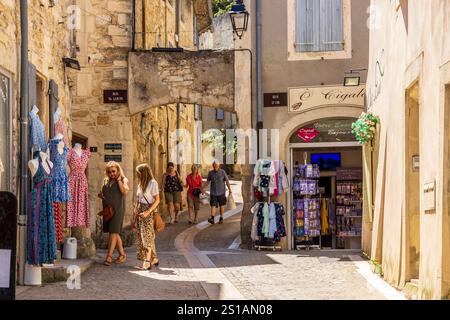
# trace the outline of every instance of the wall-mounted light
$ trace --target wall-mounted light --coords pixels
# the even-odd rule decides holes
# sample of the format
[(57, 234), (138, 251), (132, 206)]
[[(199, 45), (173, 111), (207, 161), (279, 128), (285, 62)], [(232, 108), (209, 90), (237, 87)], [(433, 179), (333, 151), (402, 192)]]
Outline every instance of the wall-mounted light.
[(77, 70), (81, 70), (81, 68), (80, 64), (78, 60), (72, 58), (64, 57), (63, 60), (65, 67), (66, 67)]
[(359, 86), (361, 81), (361, 76), (359, 72), (362, 71), (366, 71), (369, 69), (365, 68), (359, 68), (357, 69), (353, 69), (346, 73), (344, 77), (344, 86)]
[(241, 39), (245, 31), (247, 31), (249, 17), (249, 13), (246, 9), (245, 5), (242, 0), (236, 0), (232, 7), (231, 11), (229, 13), (233, 29), (237, 36)]

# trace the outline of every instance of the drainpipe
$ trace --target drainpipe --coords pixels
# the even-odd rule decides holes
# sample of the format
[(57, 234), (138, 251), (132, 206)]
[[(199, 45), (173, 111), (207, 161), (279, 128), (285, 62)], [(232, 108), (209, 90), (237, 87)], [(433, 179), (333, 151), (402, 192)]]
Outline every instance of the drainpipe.
[(261, 9), (261, 0), (256, 0), (256, 79), (257, 101), (257, 122), (258, 140), (258, 144), (257, 148), (258, 152), (258, 159), (260, 156), (260, 147), (259, 134), (259, 130), (263, 128), (263, 115), (262, 102), (263, 100), (262, 83), (262, 24), (261, 18), (262, 14)]
[(26, 255), (26, 243), (27, 207), (29, 184), (27, 163), (29, 151), (28, 144), (28, 112), (29, 108), (28, 104), (29, 100), (28, 95), (29, 88), (28, 79), (29, 75), (28, 72), (29, 68), (28, 57), (28, 0), (20, 0), (20, 8), (21, 46), (21, 67), (20, 90), (20, 187), (19, 195), (20, 201), (19, 220), (19, 275), (18, 280), (20, 285), (24, 285), (24, 274)]

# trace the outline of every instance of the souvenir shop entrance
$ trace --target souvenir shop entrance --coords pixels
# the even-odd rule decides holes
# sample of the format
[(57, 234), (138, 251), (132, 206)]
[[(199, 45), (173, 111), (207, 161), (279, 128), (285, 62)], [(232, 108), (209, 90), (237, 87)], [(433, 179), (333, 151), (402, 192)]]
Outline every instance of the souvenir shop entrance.
[[(291, 137), (289, 148), (289, 177), (292, 187), (288, 195), (288, 201), (290, 216), (288, 220), (288, 236), (290, 249), (362, 249), (362, 211), (363, 205), (362, 182), (362, 149), (350, 133), (345, 138), (346, 142), (334, 140), (335, 138), (326, 136), (332, 131), (316, 131), (312, 140), (308, 143), (301, 133), (305, 131), (303, 127)], [(327, 122), (348, 127), (353, 119), (334, 119)], [(312, 132), (312, 128), (320, 128), (324, 121), (308, 126), (307, 130)], [(342, 134), (349, 131), (341, 130)]]

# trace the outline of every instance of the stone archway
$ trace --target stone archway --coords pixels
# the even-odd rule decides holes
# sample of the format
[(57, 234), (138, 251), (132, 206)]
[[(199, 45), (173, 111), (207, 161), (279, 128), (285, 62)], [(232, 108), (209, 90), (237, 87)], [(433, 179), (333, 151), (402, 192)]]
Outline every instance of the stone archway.
[[(236, 113), (237, 128), (245, 130), (252, 129), (252, 106), (251, 59), (247, 52), (225, 51), (165, 52), (129, 52), (128, 75), (128, 85), (129, 91), (128, 100), (129, 112), (131, 116), (162, 106), (179, 103), (192, 105), (196, 104), (226, 111)], [(242, 244), (250, 245), (251, 215), (252, 164), (245, 164), (240, 166), (242, 183), (242, 193), (244, 204), (243, 218), (241, 224)], [(248, 154), (250, 146), (246, 144), (247, 163), (250, 158)]]

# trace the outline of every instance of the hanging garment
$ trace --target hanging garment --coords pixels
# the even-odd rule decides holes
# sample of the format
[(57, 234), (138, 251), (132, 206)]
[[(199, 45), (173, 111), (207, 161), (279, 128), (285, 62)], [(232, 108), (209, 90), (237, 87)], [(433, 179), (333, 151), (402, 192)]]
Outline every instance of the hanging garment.
[(39, 164), (37, 172), (33, 177), (33, 185), (30, 198), (28, 218), (27, 253), (27, 262), (32, 265), (51, 264), (56, 260), (56, 244), (55, 227), (53, 205), (53, 193), (51, 189), (52, 178), (50, 173), (46, 172), (42, 164), (41, 158), (38, 158)]
[(56, 243), (63, 243), (63, 236), (62, 217), (62, 203), (55, 202), (53, 203), (54, 213), (55, 232), (56, 234)]
[(34, 147), (39, 145), (40, 151), (45, 152), (47, 151), (47, 146), (44, 126), (38, 115), (32, 112), (29, 113), (30, 128), (29, 139), (30, 139), (29, 144), (30, 150), (33, 150), (33, 146)]
[(63, 140), (66, 146), (69, 146), (69, 143), (67, 129), (66, 124), (65, 126), (64, 121), (60, 118), (55, 124), (55, 132), (56, 134), (60, 134), (64, 137)]
[(54, 202), (59, 202), (64, 203), (70, 201), (69, 183), (69, 179), (67, 173), (67, 158), (69, 149), (65, 146), (62, 154), (59, 153), (58, 144), (62, 141), (53, 139), (50, 142), (50, 158), (54, 165), (52, 172), (52, 187), (54, 194)]
[(85, 150), (84, 149), (80, 157), (73, 148), (68, 152), (68, 163), (71, 170), (69, 178), (69, 184), (71, 200), (67, 203), (67, 219), (66, 223), (67, 227), (89, 227), (89, 218), (88, 195), (88, 182), (85, 173), (90, 156), (91, 155), (89, 150)]
[(270, 205), (269, 212), (269, 228), (268, 237), (270, 238), (274, 238), (275, 234), (277, 231), (277, 222), (276, 217), (277, 219), (275, 203), (271, 203)]
[(269, 207), (268, 203), (264, 203), (263, 210), (263, 229), (262, 231), (264, 236), (267, 237), (269, 236)]
[(251, 233), (251, 238), (254, 242), (255, 241), (259, 240), (258, 231), (258, 214), (260, 206), (260, 203), (256, 203), (251, 209), (252, 214), (253, 212), (253, 217)]
[(321, 234), (323, 235), (327, 235), (329, 232), (328, 215), (328, 211), (327, 202), (325, 198), (322, 198), (321, 205)]
[(280, 241), (282, 237), (286, 237), (286, 230), (284, 221), (284, 217), (285, 213), (284, 206), (280, 203), (274, 203), (275, 207), (276, 221), (276, 231), (274, 235), (274, 241), (278, 242)]

